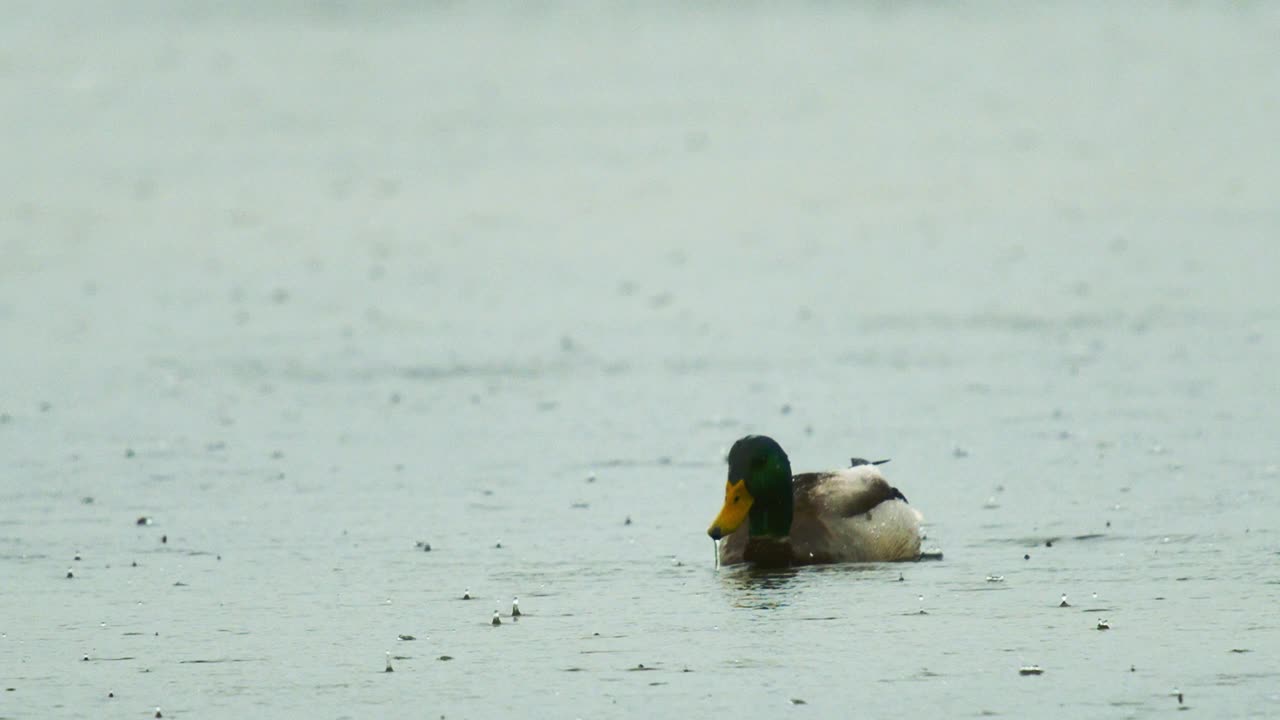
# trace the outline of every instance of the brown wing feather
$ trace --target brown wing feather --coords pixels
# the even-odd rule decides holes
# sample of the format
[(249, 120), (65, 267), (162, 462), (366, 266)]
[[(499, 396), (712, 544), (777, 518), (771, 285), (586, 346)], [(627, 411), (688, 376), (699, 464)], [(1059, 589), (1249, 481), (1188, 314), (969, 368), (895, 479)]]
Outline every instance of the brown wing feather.
[[(876, 477), (864, 481), (861, 491), (847, 495), (841, 505), (829, 509), (842, 517), (852, 517), (867, 513), (883, 502), (894, 499), (907, 500), (904, 494), (881, 477)], [(797, 508), (802, 504), (812, 507), (814, 491), (821, 482), (837, 474), (835, 473), (804, 473), (793, 477), (797, 504)], [(809, 510), (815, 514), (822, 511)]]

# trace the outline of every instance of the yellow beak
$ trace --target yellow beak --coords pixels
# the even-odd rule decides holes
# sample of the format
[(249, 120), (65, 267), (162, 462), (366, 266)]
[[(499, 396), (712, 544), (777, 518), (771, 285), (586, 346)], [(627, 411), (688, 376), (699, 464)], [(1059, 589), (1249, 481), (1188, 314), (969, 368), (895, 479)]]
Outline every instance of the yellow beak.
[(726, 485), (726, 495), (723, 508), (708, 530), (708, 534), (712, 539), (716, 540), (735, 531), (746, 519), (753, 502), (753, 498), (746, 488), (745, 480), (740, 480), (736, 482), (729, 481)]

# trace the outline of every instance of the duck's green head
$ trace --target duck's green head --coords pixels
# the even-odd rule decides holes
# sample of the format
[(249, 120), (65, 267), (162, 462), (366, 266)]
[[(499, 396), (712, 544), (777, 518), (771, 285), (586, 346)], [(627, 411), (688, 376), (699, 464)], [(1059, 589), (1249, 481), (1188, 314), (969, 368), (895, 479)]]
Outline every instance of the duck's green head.
[(752, 435), (738, 440), (731, 448), (728, 457), (728, 475), (724, 506), (708, 531), (709, 536), (717, 540), (733, 532), (748, 518), (750, 536), (785, 537), (789, 535), (792, 521), (793, 501), (792, 473), (788, 457), (779, 444), (770, 437)]

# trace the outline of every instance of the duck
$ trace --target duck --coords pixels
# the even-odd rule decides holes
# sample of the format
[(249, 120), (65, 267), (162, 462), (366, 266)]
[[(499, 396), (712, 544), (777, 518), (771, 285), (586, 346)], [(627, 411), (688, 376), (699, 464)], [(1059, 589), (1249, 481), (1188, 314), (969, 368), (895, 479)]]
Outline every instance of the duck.
[(749, 563), (759, 566), (787, 566), (851, 562), (886, 562), (920, 560), (922, 514), (908, 503), (906, 496), (886, 480), (879, 468), (885, 461), (872, 462), (853, 457), (850, 468), (793, 475), (789, 458), (777, 441), (764, 435), (749, 435), (736, 441), (729, 451), (724, 505), (706, 533), (719, 544), (719, 560), (722, 565)]

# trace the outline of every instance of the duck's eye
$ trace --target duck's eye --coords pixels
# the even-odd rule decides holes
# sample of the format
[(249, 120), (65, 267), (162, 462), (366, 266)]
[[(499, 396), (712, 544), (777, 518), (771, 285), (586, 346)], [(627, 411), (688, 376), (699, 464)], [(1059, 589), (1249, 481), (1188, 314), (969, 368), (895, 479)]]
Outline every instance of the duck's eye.
[(762, 457), (757, 457), (752, 460), (751, 465), (754, 470), (758, 470), (764, 468), (766, 464), (766, 458)]

